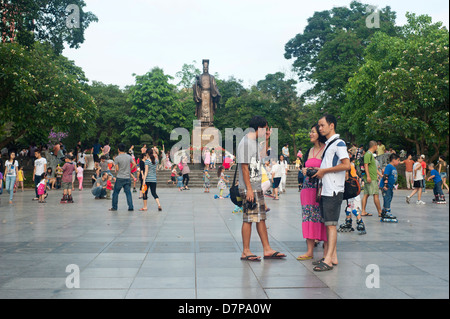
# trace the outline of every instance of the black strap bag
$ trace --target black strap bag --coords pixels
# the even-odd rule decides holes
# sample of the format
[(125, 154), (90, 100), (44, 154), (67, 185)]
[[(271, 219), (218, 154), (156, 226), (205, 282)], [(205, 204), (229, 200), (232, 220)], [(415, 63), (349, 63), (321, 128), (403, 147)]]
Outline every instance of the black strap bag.
[(236, 167), (234, 176), (233, 181), (230, 188), (230, 198), (233, 203), (234, 204), (239, 207), (242, 207), (243, 205), (242, 199), (239, 192), (239, 187), (240, 186), (236, 185), (236, 176), (239, 164), (237, 164)]

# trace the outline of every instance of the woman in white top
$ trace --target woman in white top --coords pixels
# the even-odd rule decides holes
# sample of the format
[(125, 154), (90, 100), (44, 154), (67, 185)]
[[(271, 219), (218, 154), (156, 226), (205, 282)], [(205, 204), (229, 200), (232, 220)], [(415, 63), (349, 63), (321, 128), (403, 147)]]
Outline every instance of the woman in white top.
[(14, 187), (17, 175), (18, 175), (18, 162), (19, 161), (15, 160), (16, 155), (14, 151), (10, 151), (8, 160), (5, 163), (5, 170), (4, 174), (5, 188), (6, 190), (9, 194), (9, 203), (12, 204), (12, 202), (14, 191)]

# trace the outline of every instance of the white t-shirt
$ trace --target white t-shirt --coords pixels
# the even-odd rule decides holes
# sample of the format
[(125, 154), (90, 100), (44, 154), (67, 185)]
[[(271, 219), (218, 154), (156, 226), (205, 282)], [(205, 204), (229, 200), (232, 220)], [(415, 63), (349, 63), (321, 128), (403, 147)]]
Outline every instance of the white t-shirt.
[(272, 165), (271, 171), (272, 176), (273, 174), (273, 178), (278, 178), (282, 177), (282, 168), (280, 164), (276, 163)]
[[(415, 181), (423, 180), (423, 171), (421, 163), (417, 162), (413, 164), (414, 180)], [(419, 167), (421, 168), (417, 170), (417, 171), (415, 170)]]
[(283, 162), (278, 161), (278, 165), (279, 164), (282, 176), (286, 175), (286, 171), (288, 167), (287, 161), (285, 160), (281, 161)]
[(46, 158), (42, 157), (40, 159), (36, 159), (34, 163), (35, 169), (35, 175), (39, 175), (38, 176), (42, 175), (45, 171), (45, 166), (47, 163), (47, 162)]
[[(339, 134), (335, 134), (326, 141), (326, 148), (328, 144), (336, 138), (338, 138), (333, 144), (329, 146), (322, 160), (320, 168), (327, 168), (334, 167), (341, 163), (344, 158), (349, 158), (347, 150), (347, 146), (343, 140), (339, 139)], [(322, 179), (322, 189), (321, 196), (333, 196), (341, 191), (343, 194), (345, 187), (345, 171), (338, 171), (340, 172), (329, 173), (325, 174)]]
[(15, 162), (10, 162), (8, 159), (5, 163), (6, 171), (6, 176), (16, 176), (16, 169), (18, 166), (18, 161), (16, 160), (13, 161)]
[(85, 153), (83, 152), (78, 154), (79, 158), (78, 162), (82, 164), (83, 164), (87, 163), (85, 161)]

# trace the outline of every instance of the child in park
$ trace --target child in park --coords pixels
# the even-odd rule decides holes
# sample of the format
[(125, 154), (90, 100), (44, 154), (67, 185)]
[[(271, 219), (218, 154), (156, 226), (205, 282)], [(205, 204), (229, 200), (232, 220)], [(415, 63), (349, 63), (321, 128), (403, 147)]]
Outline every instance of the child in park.
[[(209, 193), (210, 191), (210, 175), (207, 168), (205, 168), (203, 176), (204, 186), (204, 191), (205, 193)], [(206, 165), (205, 167), (207, 167)]]
[[(361, 198), (359, 194), (355, 197), (347, 199), (347, 206), (345, 210), (346, 216), (345, 223), (341, 224), (337, 232), (346, 232), (353, 231), (352, 223), (352, 219), (351, 215), (353, 214), (356, 218), (357, 230), (360, 234), (366, 234), (366, 229), (361, 214), (362, 211)], [(346, 181), (349, 177), (349, 173), (351, 177), (358, 178), (355, 162), (356, 161), (356, 157), (352, 155), (351, 159), (351, 170), (346, 172)]]
[(223, 192), (227, 187), (227, 183), (230, 182), (226, 178), (223, 172), (225, 169), (224, 165), (223, 167), (222, 165), (218, 170), (217, 175), (219, 178), (219, 180), (217, 186), (219, 189), (219, 198), (221, 199), (225, 198), (223, 196)]
[(113, 177), (112, 175), (108, 175), (108, 177), (106, 185), (106, 199), (111, 199), (111, 193), (113, 190), (113, 184), (112, 186)]
[(383, 199), (383, 206), (381, 216), (381, 221), (395, 221), (396, 217), (391, 214), (391, 204), (393, 197), (393, 191), (397, 182), (398, 176), (396, 166), (400, 163), (400, 158), (398, 154), (392, 153), (390, 156), (390, 162), (384, 170), (383, 176), (380, 182), (379, 187), (381, 188)]
[(55, 170), (56, 172), (56, 189), (60, 189), (61, 187), (61, 182), (63, 173), (62, 168), (60, 165), (61, 164), (58, 164)]
[(416, 203), (418, 205), (422, 205), (426, 204), (421, 199), (423, 189), (423, 182), (424, 178), (423, 173), (423, 169), (421, 163), (423, 162), (423, 158), (422, 157), (418, 157), (416, 156), (414, 160), (415, 160), (415, 162), (413, 166), (413, 175), (414, 183), (413, 185), (414, 189), (410, 195), (406, 197), (406, 201), (409, 205), (411, 197), (414, 196), (417, 192), (418, 194), (418, 199)]
[(47, 184), (47, 175), (45, 172), (41, 175), (41, 179), (39, 183), (38, 182), (37, 190), (39, 198), (39, 203), (45, 203), (45, 195)]
[(63, 171), (62, 180), (63, 198), (61, 199), (61, 203), (73, 203), (72, 192), (72, 175), (75, 170), (75, 168), (73, 164), (72, 157), (69, 155), (65, 157), (65, 163), (62, 168)]
[(179, 189), (179, 191), (182, 191), (184, 187), (183, 182), (183, 178), (181, 170), (178, 174), (177, 181), (177, 186)]
[(77, 172), (77, 177), (79, 185), (79, 191), (82, 191), (83, 189), (83, 176), (84, 170), (81, 163), (78, 163), (77, 165), (76, 174)]
[(24, 175), (23, 167), (19, 167), (17, 179), (17, 187), (20, 187), (23, 193), (24, 189), (24, 180), (26, 180), (25, 176)]
[(433, 200), (434, 203), (439, 204), (446, 204), (446, 202), (444, 194), (442, 188), (442, 184), (443, 182), (439, 172), (435, 169), (434, 164), (430, 163), (428, 167), (430, 171), (430, 177), (426, 180), (430, 181), (432, 178), (434, 182), (434, 186), (433, 191), (435, 197)]
[(176, 168), (178, 166), (174, 165), (172, 167), (171, 175), (171, 179), (166, 182), (169, 184), (171, 183), (174, 184), (176, 183), (176, 177), (177, 173)]

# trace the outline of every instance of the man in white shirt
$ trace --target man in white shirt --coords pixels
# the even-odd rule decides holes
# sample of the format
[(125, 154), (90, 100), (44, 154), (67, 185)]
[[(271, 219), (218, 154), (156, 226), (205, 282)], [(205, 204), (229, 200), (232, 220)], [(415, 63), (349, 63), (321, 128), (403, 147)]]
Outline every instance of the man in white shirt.
[(36, 149), (35, 152), (36, 159), (34, 163), (33, 180), (35, 184), (35, 193), (36, 197), (32, 200), (38, 200), (39, 196), (37, 192), (37, 187), (41, 180), (41, 175), (45, 172), (47, 171), (47, 159), (41, 156), (41, 151), (38, 149)]
[(319, 262), (313, 271), (325, 271), (333, 269), (333, 265), (338, 265), (336, 248), (337, 240), (337, 227), (345, 186), (345, 174), (351, 167), (346, 145), (344, 141), (340, 139), (338, 134), (335, 133), (337, 122), (335, 117), (331, 115), (325, 115), (318, 121), (320, 134), (327, 138), (326, 145), (320, 168), (314, 176), (322, 180), (322, 186), (320, 203), (321, 213), (327, 230), (328, 248), (323, 260)]

